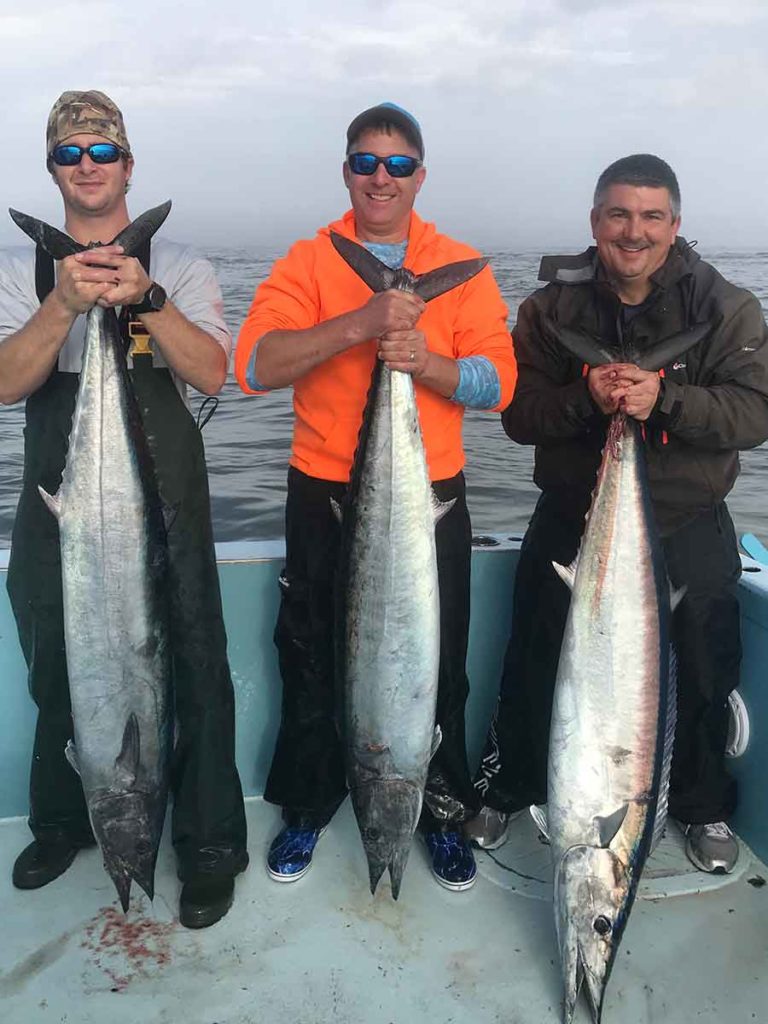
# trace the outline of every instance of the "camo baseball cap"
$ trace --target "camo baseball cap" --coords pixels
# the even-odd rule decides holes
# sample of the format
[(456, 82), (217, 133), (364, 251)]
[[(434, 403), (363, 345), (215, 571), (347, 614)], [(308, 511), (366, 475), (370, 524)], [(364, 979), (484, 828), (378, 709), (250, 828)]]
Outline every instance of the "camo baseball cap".
[(71, 136), (82, 133), (99, 135), (118, 146), (129, 155), (131, 153), (121, 112), (114, 102), (103, 93), (95, 90), (85, 91), (65, 91), (54, 104), (48, 119), (46, 134), (46, 153), (48, 157), (56, 146)]

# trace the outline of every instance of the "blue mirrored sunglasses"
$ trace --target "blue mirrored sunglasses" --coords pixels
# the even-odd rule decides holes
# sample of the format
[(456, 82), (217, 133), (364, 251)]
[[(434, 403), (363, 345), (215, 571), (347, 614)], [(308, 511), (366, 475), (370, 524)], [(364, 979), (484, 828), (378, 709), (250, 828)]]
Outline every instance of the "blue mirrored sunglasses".
[(107, 164), (117, 162), (125, 152), (113, 143), (98, 143), (85, 147), (69, 144), (58, 145), (51, 151), (51, 158), (55, 164), (62, 166), (73, 166), (80, 163), (85, 152), (95, 164)]
[(347, 161), (349, 168), (355, 175), (372, 176), (376, 171), (379, 164), (383, 164), (388, 174), (394, 178), (410, 177), (422, 163), (418, 158), (404, 155), (394, 155), (382, 157), (369, 153), (358, 153), (348, 154)]

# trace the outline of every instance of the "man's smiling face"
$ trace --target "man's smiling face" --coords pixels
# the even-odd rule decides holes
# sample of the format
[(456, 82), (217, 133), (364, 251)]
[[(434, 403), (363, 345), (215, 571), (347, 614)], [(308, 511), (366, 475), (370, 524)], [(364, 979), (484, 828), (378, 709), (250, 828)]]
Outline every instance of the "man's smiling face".
[[(343, 166), (344, 180), (349, 192), (355, 216), (357, 238), (365, 241), (398, 242), (407, 238), (411, 210), (426, 175), (425, 167), (419, 167), (411, 177), (396, 178), (389, 175), (383, 164), (379, 164), (374, 174), (369, 176), (353, 174), (346, 160)], [(363, 132), (355, 142), (351, 152), (370, 153), (378, 156), (405, 155), (419, 158), (419, 151), (401, 134), (395, 130), (390, 133), (371, 130)]]
[(664, 187), (649, 187), (624, 184), (613, 184), (601, 195), (599, 205), (591, 211), (591, 227), (600, 258), (610, 279), (620, 287), (624, 283), (636, 288), (645, 284), (650, 291), (649, 278), (664, 264), (680, 226), (680, 216), (673, 217), (669, 191)]

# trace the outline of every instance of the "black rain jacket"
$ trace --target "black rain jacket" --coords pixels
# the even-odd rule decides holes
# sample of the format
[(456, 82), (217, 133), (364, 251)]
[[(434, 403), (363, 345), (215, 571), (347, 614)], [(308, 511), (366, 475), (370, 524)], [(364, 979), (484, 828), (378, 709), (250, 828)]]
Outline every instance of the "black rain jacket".
[(550, 282), (522, 302), (513, 335), (519, 375), (512, 403), (501, 415), (505, 431), (516, 443), (536, 445), (534, 481), (541, 490), (562, 490), (564, 498), (593, 489), (609, 419), (600, 412), (589, 394), (582, 364), (562, 347), (545, 326), (546, 321), (587, 332), (618, 353), (623, 350), (622, 341), (635, 351), (707, 320), (715, 326), (705, 339), (664, 369), (664, 388), (646, 424), (646, 451), (651, 494), (660, 532), (666, 535), (724, 499), (739, 473), (738, 450), (757, 446), (768, 438), (768, 332), (759, 302), (753, 294), (726, 281), (712, 266), (702, 260), (682, 238), (676, 239), (663, 266), (652, 276), (653, 292), (640, 311), (622, 328), (621, 302), (607, 281), (594, 246), (577, 256), (543, 257), (538, 279)]

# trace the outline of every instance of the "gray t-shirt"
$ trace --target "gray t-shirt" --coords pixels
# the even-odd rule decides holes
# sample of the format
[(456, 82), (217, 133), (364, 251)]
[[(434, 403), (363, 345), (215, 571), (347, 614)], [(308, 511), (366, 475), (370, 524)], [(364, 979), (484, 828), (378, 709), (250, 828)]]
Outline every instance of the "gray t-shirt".
[[(184, 316), (214, 338), (230, 357), (233, 338), (223, 318), (223, 303), (220, 289), (210, 262), (198, 256), (191, 248), (160, 237), (154, 237), (150, 249), (150, 276), (166, 290), (169, 298)], [(0, 249), (0, 340), (20, 330), (39, 307), (35, 286), (35, 249), (31, 245)], [(80, 373), (85, 334), (86, 315), (77, 317), (59, 354), (58, 369), (63, 372)], [(167, 366), (158, 346), (152, 344), (154, 366)], [(186, 398), (186, 384), (173, 373), (174, 381), (182, 396)]]

